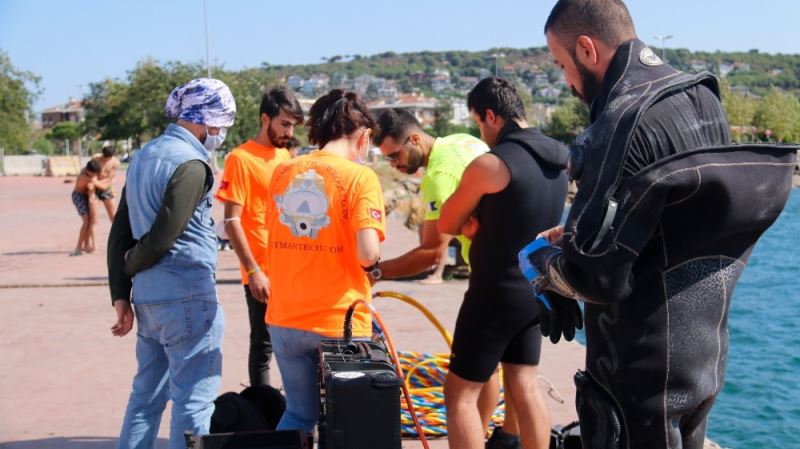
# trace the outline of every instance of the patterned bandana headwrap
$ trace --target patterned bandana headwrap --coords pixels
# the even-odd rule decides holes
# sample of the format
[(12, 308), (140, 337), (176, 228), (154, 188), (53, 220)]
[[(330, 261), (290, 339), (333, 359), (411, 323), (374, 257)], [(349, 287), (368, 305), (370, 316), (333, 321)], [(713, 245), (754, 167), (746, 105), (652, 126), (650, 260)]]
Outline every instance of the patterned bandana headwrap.
[(236, 113), (236, 104), (230, 89), (220, 80), (209, 78), (198, 78), (176, 88), (170, 93), (165, 106), (165, 112), (168, 117), (175, 118), (210, 127), (229, 127), (233, 125)]

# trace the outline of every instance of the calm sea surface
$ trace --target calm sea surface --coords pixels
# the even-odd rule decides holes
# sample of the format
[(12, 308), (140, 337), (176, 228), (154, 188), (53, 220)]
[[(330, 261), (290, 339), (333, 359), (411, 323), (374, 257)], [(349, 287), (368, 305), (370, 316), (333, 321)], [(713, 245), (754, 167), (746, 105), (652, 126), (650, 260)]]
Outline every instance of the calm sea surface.
[(735, 449), (780, 448), (800, 448), (800, 190), (795, 189), (782, 215), (760, 240), (735, 290), (729, 316), (730, 344), (725, 386), (711, 414), (709, 425), (709, 437), (724, 447)]
[[(708, 436), (723, 447), (734, 449), (781, 449), (800, 448), (800, 189), (794, 189), (786, 208), (775, 224), (760, 239), (735, 290), (729, 316), (730, 338), (726, 382), (710, 417)], [(585, 344), (585, 337), (581, 331), (577, 339)]]

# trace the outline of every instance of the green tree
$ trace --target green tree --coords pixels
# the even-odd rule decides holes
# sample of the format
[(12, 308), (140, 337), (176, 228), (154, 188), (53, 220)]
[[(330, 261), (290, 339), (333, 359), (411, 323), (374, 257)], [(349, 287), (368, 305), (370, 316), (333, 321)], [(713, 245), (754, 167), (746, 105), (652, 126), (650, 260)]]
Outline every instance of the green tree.
[(263, 70), (253, 69), (248, 69), (237, 72), (219, 72), (214, 75), (227, 84), (231, 90), (237, 106), (237, 111), (235, 123), (228, 131), (222, 151), (230, 150), (255, 136), (261, 125), (259, 111), (263, 92), (273, 86), (274, 78)]
[(92, 139), (103, 140), (124, 140), (131, 136), (126, 125), (123, 121), (125, 111), (129, 106), (128, 85), (117, 80), (107, 79), (102, 81), (89, 84), (89, 93), (83, 100), (85, 112), (84, 133)]
[(51, 130), (48, 136), (57, 143), (68, 142), (64, 144), (65, 150), (68, 150), (67, 146), (81, 137), (81, 128), (79, 124), (71, 121), (57, 123)]
[(740, 143), (745, 142), (751, 142), (755, 139), (751, 131), (753, 124), (753, 120), (757, 104), (755, 99), (751, 97), (731, 90), (729, 83), (723, 81), (720, 85), (723, 105), (735, 140)]
[(521, 101), (522, 101), (524, 109), (526, 113), (526, 120), (532, 121), (532, 116), (534, 100), (533, 96), (529, 87), (524, 84), (520, 83), (515, 83), (515, 88)]
[(20, 70), (14, 67), (9, 57), (4, 51), (0, 50), (0, 146), (10, 153), (22, 151), (28, 146), (31, 135), (30, 127), (28, 120), (32, 104), (38, 94), (38, 86), (40, 78), (30, 72)]
[(783, 92), (777, 89), (772, 89), (769, 94), (761, 98), (756, 107), (753, 119), (753, 124), (763, 132), (767, 130), (771, 131), (771, 139), (780, 142), (796, 142), (800, 141), (800, 102), (795, 95)]
[(450, 134), (452, 125), (450, 122), (453, 116), (452, 105), (449, 100), (441, 100), (434, 110), (434, 116), (433, 114), (434, 122), (430, 132), (436, 137), (442, 137)]
[(571, 98), (566, 101), (554, 111), (544, 128), (545, 134), (558, 140), (565, 142), (571, 142), (589, 123), (589, 114), (588, 107), (582, 102), (575, 98)]
[(56, 148), (52, 141), (44, 137), (36, 138), (30, 146), (40, 154), (47, 155), (51, 155), (55, 153)]

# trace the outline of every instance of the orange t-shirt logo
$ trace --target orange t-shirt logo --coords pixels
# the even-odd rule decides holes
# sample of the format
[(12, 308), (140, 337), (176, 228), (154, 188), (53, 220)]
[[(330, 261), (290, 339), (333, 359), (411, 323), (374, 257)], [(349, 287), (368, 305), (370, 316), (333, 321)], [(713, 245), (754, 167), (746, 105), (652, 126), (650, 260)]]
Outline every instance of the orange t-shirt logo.
[(380, 210), (370, 208), (370, 214), (373, 219), (379, 222), (382, 222), (382, 214)]

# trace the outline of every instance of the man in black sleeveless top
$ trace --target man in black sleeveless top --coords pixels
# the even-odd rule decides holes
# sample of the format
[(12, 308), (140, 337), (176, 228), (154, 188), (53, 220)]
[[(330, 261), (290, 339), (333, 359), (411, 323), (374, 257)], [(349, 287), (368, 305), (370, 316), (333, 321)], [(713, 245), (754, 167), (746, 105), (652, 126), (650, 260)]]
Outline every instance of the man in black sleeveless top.
[(723, 385), (728, 343), (727, 318), (732, 292), (758, 238), (776, 219), (788, 199), (796, 148), (764, 145), (731, 145), (730, 130), (719, 97), (718, 81), (709, 74), (689, 75), (670, 67), (636, 37), (631, 15), (620, 0), (558, 0), (545, 25), (548, 47), (574, 93), (590, 105), (590, 125), (570, 148), (570, 174), (580, 185), (564, 227), (543, 233), (553, 245), (534, 250), (528, 259), (539, 274), (535, 281), (538, 290), (548, 292), (551, 309), (541, 309), (546, 323), (552, 312), (577, 308), (574, 298), (585, 301), (586, 369), (575, 376), (583, 448), (592, 449), (699, 449), (703, 447), (708, 415)]
[(517, 252), (538, 233), (555, 225), (560, 221), (567, 192), (567, 180), (564, 170), (568, 153), (566, 147), (527, 125), (523, 105), (512, 85), (505, 80), (493, 77), (482, 80), (468, 95), (468, 107), (481, 132), (481, 137), (493, 150), (478, 157), (466, 168), (458, 188), (443, 206), (439, 222), (440, 231), (449, 234), (462, 234), (472, 239), (470, 258), (472, 270), (467, 291), (457, 319), (449, 371), (445, 384), (449, 444), (451, 448), (478, 449), (484, 446), (477, 401), (482, 385), (490, 378), (498, 363), (502, 361), (506, 394), (510, 394), (517, 412), (522, 446), (528, 449), (548, 447), (550, 427), (549, 414), (538, 387), (537, 376), (541, 339), (537, 306), (531, 298), (532, 287), (518, 268)]

